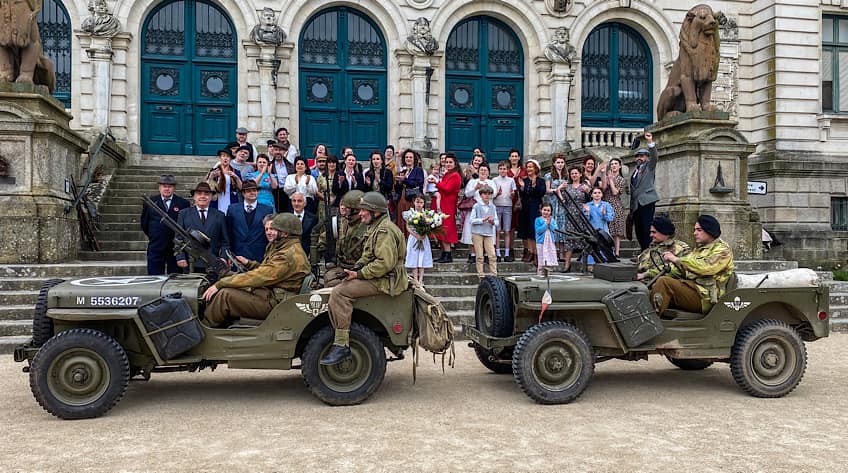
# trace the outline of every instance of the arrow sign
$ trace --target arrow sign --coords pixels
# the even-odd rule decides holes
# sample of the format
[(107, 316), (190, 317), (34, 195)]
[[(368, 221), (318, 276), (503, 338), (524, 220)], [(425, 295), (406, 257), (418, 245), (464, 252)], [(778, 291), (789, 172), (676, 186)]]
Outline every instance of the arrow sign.
[(748, 194), (759, 195), (767, 195), (767, 183), (763, 181), (747, 181), (747, 190)]

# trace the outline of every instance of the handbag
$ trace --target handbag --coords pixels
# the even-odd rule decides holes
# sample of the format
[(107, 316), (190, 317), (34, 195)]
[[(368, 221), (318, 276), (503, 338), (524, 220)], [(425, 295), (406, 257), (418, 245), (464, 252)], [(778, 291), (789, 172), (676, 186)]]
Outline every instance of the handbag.
[(468, 198), (466, 197), (459, 202), (458, 208), (461, 210), (471, 210), (476, 202), (473, 198)]
[(415, 197), (418, 193), (416, 189), (411, 189), (405, 188), (404, 191), (404, 199), (408, 202), (413, 202), (413, 201)]

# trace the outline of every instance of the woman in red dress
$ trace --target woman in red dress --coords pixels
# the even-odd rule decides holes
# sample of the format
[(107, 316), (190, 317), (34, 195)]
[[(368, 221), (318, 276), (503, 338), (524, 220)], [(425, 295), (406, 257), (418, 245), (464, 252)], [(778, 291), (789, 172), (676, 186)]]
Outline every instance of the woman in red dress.
[(436, 236), (441, 241), (442, 249), (442, 255), (435, 263), (449, 263), (453, 261), (451, 251), (451, 245), (458, 242), (458, 234), (456, 222), (456, 217), (458, 200), (458, 196), (462, 187), (462, 179), (459, 169), (456, 156), (452, 153), (448, 153), (445, 157), (445, 173), (442, 179), (436, 184), (441, 200), (440, 211), (448, 216), (443, 221), (444, 234)]
[[(515, 180), (516, 185), (516, 189), (520, 189), (520, 184), (527, 175), (526, 169), (522, 164), (520, 152), (516, 149), (512, 149), (509, 153), (508, 158), (510, 165), (507, 175)], [(517, 191), (513, 199), (512, 226), (513, 238), (510, 239), (510, 245), (515, 241), (514, 233), (517, 229), (521, 211), (521, 200)], [(510, 262), (514, 261), (514, 253), (512, 247), (509, 247), (509, 252), (504, 261)], [(528, 258), (529, 250), (525, 246), (522, 260)]]

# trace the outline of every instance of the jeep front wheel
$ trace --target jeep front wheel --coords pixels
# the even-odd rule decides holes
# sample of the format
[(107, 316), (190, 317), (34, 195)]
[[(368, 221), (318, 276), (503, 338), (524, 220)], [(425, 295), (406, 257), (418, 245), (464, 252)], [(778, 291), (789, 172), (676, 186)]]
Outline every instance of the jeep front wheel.
[(374, 332), (365, 326), (355, 323), (350, 327), (350, 341), (351, 357), (335, 365), (322, 365), (318, 362), (329, 350), (334, 340), (334, 329), (328, 326), (321, 329), (310, 339), (301, 357), (302, 363), (302, 374), (305, 384), (314, 395), (327, 404), (337, 406), (358, 404), (364, 401), (378, 389), (384, 377), (386, 368), (386, 359), (384, 347)]
[(586, 335), (576, 327), (563, 321), (550, 321), (535, 325), (522, 335), (515, 348), (512, 364), (513, 374), (521, 389), (532, 399), (541, 404), (559, 404), (571, 402), (578, 398), (587, 387), (594, 372), (594, 353)]
[(73, 329), (59, 333), (46, 342), (35, 355), (30, 368), (30, 385), (33, 395), (41, 406), (52, 415), (64, 419), (78, 419), (99, 417), (112, 408), (123, 396), (130, 380), (130, 367), (126, 352), (115, 339), (100, 331), (89, 329)]
[(785, 323), (777, 320), (761, 320), (742, 328), (737, 334), (731, 354), (730, 367), (734, 379), (741, 388), (752, 396), (764, 398), (775, 398), (784, 396), (794, 390), (801, 380), (805, 372), (807, 356), (804, 344), (797, 332)]

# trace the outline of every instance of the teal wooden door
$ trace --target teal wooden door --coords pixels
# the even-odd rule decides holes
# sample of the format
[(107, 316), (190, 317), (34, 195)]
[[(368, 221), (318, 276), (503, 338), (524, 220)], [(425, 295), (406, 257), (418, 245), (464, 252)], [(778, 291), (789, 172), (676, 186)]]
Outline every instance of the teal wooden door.
[(481, 16), (465, 20), (456, 26), (449, 36), (446, 48), (446, 150), (455, 152), (462, 161), (469, 160), (475, 147), (480, 147), (486, 154), (489, 162), (507, 159), (509, 150), (513, 148), (523, 150), (523, 51), (513, 31), (506, 25), (492, 18)]
[(237, 76), (236, 33), (226, 13), (210, 3), (180, 0), (163, 4), (152, 11), (145, 22), (142, 34), (141, 94), (142, 98), (141, 122), (142, 152), (153, 154), (212, 155), (230, 141), (236, 127)]
[(387, 111), (386, 50), (384, 37), (371, 20), (361, 13), (346, 7), (321, 11), (307, 23), (299, 40), (300, 141), (302, 154), (310, 154), (316, 145), (325, 143), (330, 149), (330, 153), (338, 155), (343, 146), (352, 146), (358, 159), (367, 160), (367, 154), (376, 149), (382, 150), (387, 141)]
[(625, 25), (617, 23), (605, 23), (595, 28), (590, 34), (583, 46), (581, 71), (582, 77), (582, 125), (588, 127), (641, 128), (653, 122), (652, 89), (652, 62), (650, 50), (642, 37), (633, 29)]

